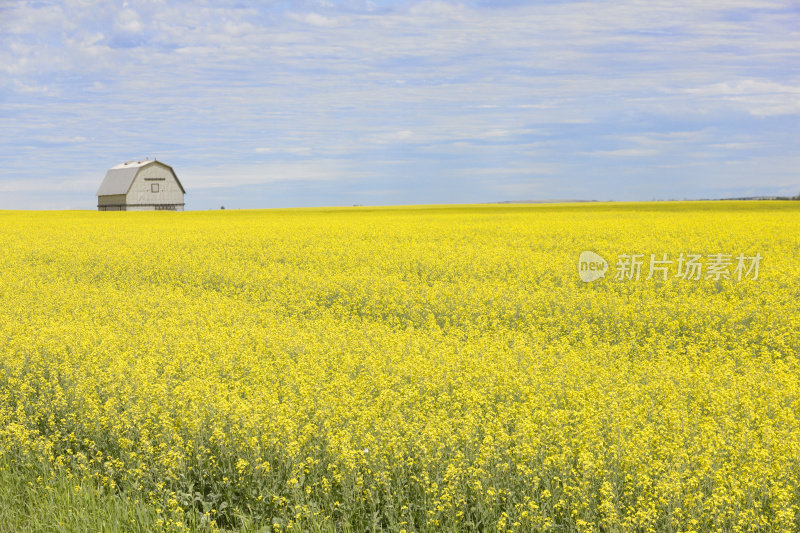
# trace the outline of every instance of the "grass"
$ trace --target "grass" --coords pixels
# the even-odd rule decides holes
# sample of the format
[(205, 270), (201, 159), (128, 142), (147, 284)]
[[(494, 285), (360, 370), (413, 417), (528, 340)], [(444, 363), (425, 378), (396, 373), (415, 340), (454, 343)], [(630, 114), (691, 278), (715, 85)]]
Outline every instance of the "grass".
[(0, 460), (0, 531), (21, 533), (25, 532), (70, 533), (100, 532), (107, 533), (146, 533), (161, 529), (161, 521), (155, 508), (136, 500), (132, 500), (123, 494), (113, 493), (92, 479), (80, 480), (64, 471), (55, 469), (45, 463), (22, 466), (6, 459)]

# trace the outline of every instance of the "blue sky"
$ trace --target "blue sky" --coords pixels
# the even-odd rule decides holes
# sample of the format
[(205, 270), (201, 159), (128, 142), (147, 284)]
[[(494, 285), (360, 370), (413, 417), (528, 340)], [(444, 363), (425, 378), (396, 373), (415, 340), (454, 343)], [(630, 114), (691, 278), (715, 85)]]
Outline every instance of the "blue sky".
[(800, 5), (793, 1), (623, 1), (593, 2), (320, 0), (259, 2), (227, 1), (0, 1), (0, 209), (95, 209), (97, 189), (107, 169), (126, 160), (155, 157), (173, 166), (187, 189), (187, 209), (482, 202), (547, 199), (647, 200), (800, 193)]

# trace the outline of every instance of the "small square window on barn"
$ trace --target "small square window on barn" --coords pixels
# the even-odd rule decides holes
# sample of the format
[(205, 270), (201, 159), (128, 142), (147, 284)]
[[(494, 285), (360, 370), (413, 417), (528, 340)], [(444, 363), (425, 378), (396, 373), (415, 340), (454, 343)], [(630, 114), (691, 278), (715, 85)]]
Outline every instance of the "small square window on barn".
[(151, 192), (154, 193), (158, 193), (159, 191), (159, 184), (157, 183), (152, 183), (151, 186)]

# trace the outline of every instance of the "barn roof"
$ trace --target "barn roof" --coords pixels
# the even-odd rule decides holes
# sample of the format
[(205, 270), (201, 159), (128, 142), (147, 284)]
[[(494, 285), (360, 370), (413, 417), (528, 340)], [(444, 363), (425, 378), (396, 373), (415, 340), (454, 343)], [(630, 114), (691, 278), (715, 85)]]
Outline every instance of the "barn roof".
[(185, 194), (185, 191), (173, 169), (168, 165), (156, 160), (144, 160), (142, 161), (132, 161), (117, 165), (108, 170), (104, 179), (97, 192), (97, 196), (116, 195), (127, 194), (136, 176), (141, 168), (153, 164), (157, 164), (167, 168), (174, 176), (182, 192)]

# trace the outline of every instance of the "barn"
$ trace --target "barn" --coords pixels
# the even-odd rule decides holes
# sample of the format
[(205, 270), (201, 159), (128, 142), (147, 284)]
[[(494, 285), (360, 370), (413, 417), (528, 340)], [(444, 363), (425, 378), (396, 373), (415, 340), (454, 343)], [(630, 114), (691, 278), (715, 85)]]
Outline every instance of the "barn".
[(185, 191), (172, 167), (156, 160), (145, 159), (141, 161), (131, 161), (112, 167), (107, 173), (97, 192), (99, 211), (167, 210), (174, 211), (183, 211)]

